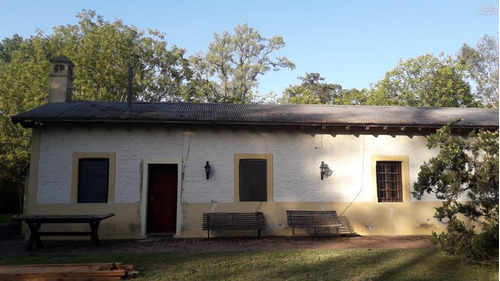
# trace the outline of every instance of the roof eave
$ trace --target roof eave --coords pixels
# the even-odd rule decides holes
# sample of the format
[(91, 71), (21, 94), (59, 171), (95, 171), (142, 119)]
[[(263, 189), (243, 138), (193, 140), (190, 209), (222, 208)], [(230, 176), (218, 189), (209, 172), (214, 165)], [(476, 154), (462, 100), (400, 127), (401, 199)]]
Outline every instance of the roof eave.
[[(429, 129), (437, 129), (442, 127), (446, 124), (427, 124), (387, 123), (347, 123), (306, 123), (294, 122), (296, 123), (287, 122), (289, 123), (263, 122), (249, 122), (227, 121), (216, 121), (210, 120), (206, 121), (196, 120), (148, 120), (144, 119), (140, 120), (122, 119), (54, 119), (46, 118), (48, 119), (20, 118), (12, 117), (12, 122), (15, 124), (19, 123), (25, 128), (31, 128), (35, 125), (43, 125), (43, 123), (113, 123), (132, 124), (147, 123), (151, 124), (155, 123), (160, 124), (180, 124), (203, 125), (219, 125), (236, 126), (240, 125), (245, 126), (289, 126), (312, 127), (337, 127), (376, 128), (406, 128)], [(475, 130), (475, 129), (498, 130), (499, 126), (489, 125), (464, 125), (456, 124), (455, 128), (460, 129)]]

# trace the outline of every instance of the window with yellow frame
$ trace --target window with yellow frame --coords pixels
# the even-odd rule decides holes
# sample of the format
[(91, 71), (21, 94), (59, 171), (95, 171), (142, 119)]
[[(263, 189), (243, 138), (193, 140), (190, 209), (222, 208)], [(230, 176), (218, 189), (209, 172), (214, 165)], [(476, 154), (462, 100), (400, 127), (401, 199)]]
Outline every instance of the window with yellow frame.
[(409, 169), (408, 156), (372, 156), (371, 160), (374, 201), (382, 203), (385, 202), (409, 202), (410, 198)]
[(71, 203), (113, 203), (114, 199), (115, 177), (116, 153), (103, 153), (75, 152), (73, 154), (72, 169), (72, 184)]
[(234, 202), (268, 202), (273, 200), (273, 159), (272, 154), (234, 154)]

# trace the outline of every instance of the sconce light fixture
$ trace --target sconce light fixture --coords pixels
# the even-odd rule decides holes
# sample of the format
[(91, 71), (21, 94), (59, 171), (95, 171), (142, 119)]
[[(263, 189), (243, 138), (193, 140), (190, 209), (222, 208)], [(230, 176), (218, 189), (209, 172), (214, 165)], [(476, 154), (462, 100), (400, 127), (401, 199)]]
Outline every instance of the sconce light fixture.
[(208, 160), (207, 162), (206, 160), (206, 165), (204, 167), (206, 175), (206, 180), (210, 179), (209, 178), (210, 171), (211, 167)]
[(323, 162), (325, 161), (322, 161), (320, 167), (319, 166), (320, 170), (321, 180), (323, 180), (324, 176), (325, 176), (328, 169), (328, 165)]

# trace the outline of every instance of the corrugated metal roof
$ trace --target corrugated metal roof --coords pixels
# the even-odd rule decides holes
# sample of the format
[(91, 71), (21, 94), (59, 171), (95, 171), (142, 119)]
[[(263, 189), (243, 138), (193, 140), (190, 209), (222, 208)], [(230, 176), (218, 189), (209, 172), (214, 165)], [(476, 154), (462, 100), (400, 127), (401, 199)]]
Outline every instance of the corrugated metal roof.
[(50, 103), (12, 117), (13, 122), (28, 126), (33, 122), (91, 122), (95, 121), (110, 122), (138, 122), (232, 124), (269, 125), (337, 126), (342, 125), (400, 126), (417, 127), (440, 127), (449, 122), (458, 118), (464, 119), (456, 126), (475, 128), (498, 128), (499, 113), (497, 109), (463, 108), (436, 108), (414, 107), (376, 106), (337, 106), (315, 105), (274, 105), (252, 104), (239, 105), (235, 104), (183, 103), (132, 103), (132, 110), (128, 111), (127, 102), (72, 101), (63, 103)]

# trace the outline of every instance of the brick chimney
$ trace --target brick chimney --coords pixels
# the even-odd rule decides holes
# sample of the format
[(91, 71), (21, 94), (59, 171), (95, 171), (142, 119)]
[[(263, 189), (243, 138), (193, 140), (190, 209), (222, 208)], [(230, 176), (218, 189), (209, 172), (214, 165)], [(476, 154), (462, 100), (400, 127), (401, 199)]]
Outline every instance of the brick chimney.
[(51, 64), (51, 69), (49, 77), (49, 95), (48, 99), (49, 103), (71, 101), (72, 97), (73, 85), (73, 71), (74, 65), (65, 55), (60, 55), (49, 60)]

